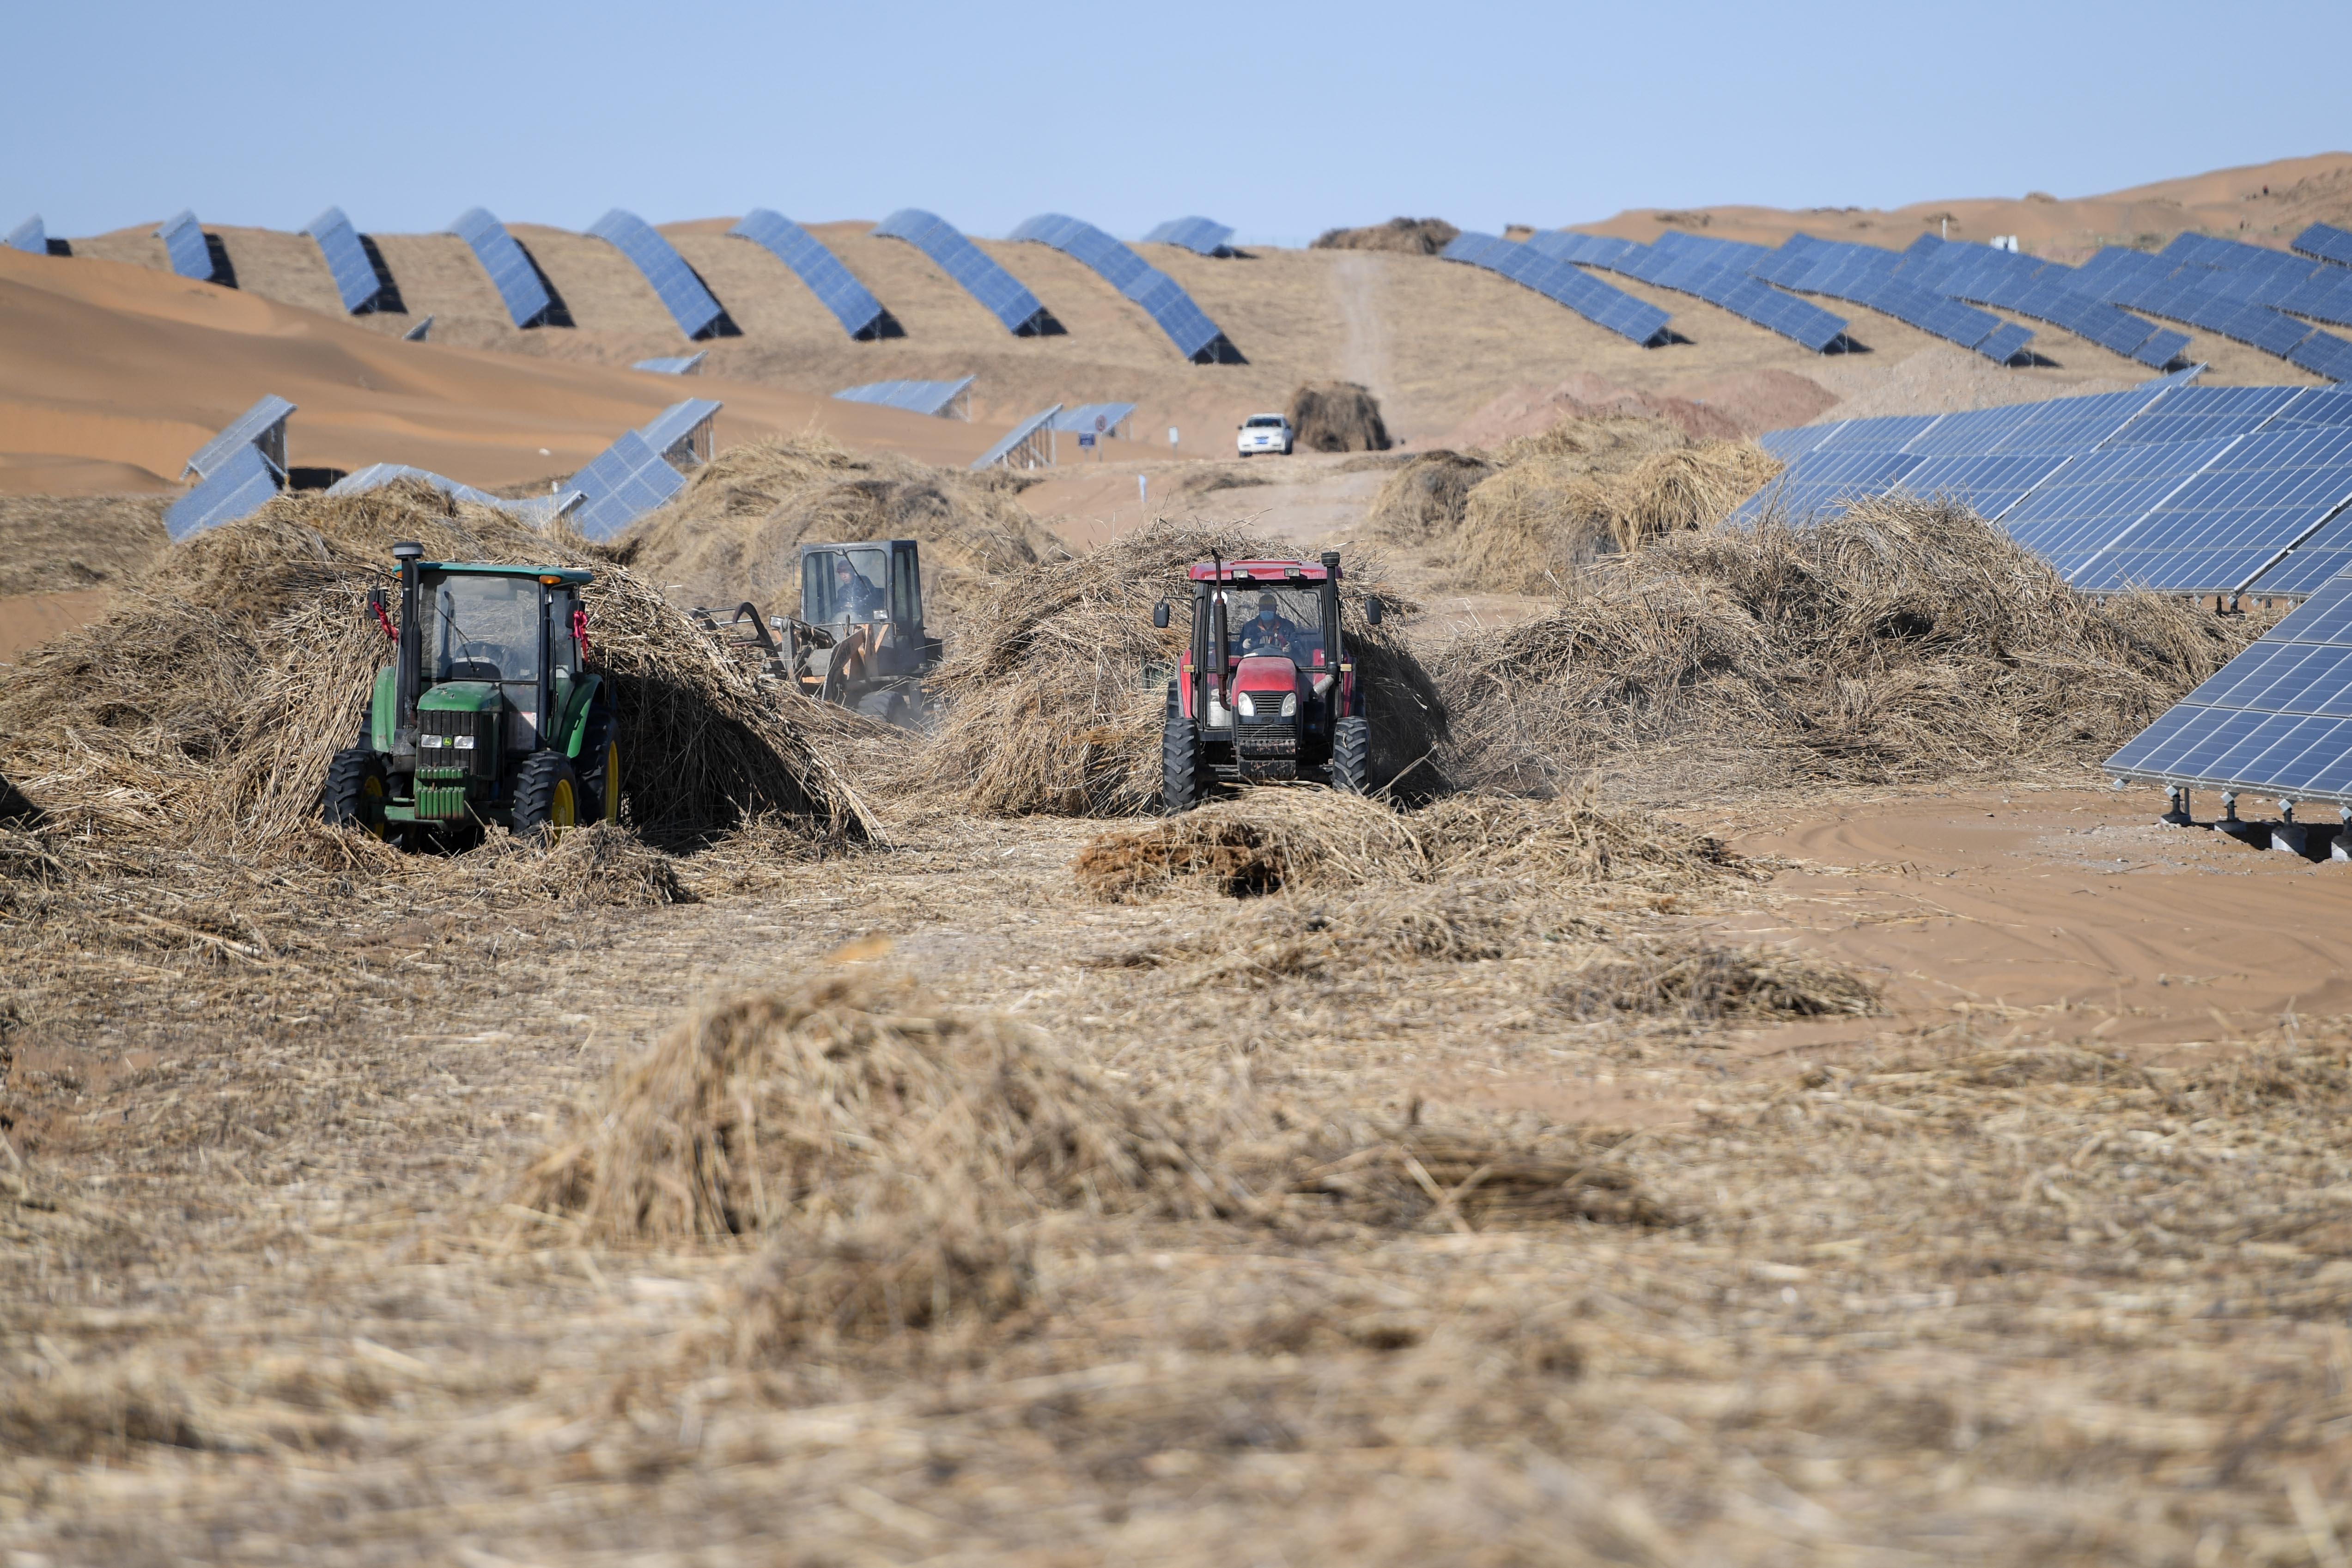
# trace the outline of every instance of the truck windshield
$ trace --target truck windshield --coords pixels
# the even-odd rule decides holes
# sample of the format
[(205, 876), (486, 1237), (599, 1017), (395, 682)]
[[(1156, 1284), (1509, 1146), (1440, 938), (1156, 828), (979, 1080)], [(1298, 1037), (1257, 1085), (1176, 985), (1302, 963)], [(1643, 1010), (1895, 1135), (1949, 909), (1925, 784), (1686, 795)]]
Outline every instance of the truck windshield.
[(1320, 595), (1310, 589), (1235, 586), (1219, 590), (1225, 607), (1229, 659), (1259, 655), (1285, 656), (1299, 666), (1316, 666), (1324, 660)]
[(803, 620), (816, 625), (889, 620), (887, 548), (857, 548), (813, 552), (803, 558)]
[(427, 620), (423, 639), (424, 679), (432, 683), (453, 680), (535, 681), (539, 677), (541, 634), (541, 584), (533, 578), (513, 574), (449, 575), (425, 584)]

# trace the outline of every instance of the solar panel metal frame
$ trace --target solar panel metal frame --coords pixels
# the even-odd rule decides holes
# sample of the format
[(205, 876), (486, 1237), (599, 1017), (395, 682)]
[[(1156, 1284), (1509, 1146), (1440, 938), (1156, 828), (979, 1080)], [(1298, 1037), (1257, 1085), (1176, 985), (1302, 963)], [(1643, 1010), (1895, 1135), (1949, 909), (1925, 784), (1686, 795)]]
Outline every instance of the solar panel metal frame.
[(1206, 257), (1215, 258), (1228, 255), (1234, 232), (1233, 227), (1196, 216), (1169, 220), (1159, 225), (1144, 236), (1141, 243), (1160, 243), (1177, 246)]
[(1034, 335), (1041, 330), (1046, 312), (1037, 297), (953, 226), (933, 214), (908, 207), (894, 213), (869, 232), (876, 237), (898, 238), (913, 244), (1015, 336)]
[(37, 212), (11, 231), (0, 243), (10, 248), (33, 254), (47, 255), (47, 240), (42, 217)]
[(447, 231), (467, 241), (504, 301), (513, 326), (521, 331), (541, 323), (552, 308), (552, 298), (526, 253), (499, 220), (483, 207), (474, 207), (457, 216)]
[(635, 266), (689, 340), (700, 338), (719, 321), (724, 309), (669, 241), (636, 215), (616, 207), (608, 211), (584, 232), (610, 243)]
[(730, 237), (745, 238), (766, 248), (792, 269), (836, 319), (853, 340), (869, 339), (879, 331), (885, 311), (880, 302), (834, 254), (803, 226), (772, 209), (754, 208), (728, 231)]
[[(866, 384), (832, 393), (835, 399), (888, 406), (930, 416), (969, 418), (969, 394), (977, 378), (969, 374), (956, 381), (893, 380)], [(952, 412), (959, 403), (964, 405), (961, 415)]]
[(969, 466), (975, 471), (984, 469), (1006, 458), (1038, 434), (1051, 431), (1053, 420), (1062, 412), (1063, 405), (1057, 404), (1024, 419), (1002, 439)]
[(258, 447), (281, 473), (285, 472), (284, 423), (299, 407), (276, 395), (266, 395), (192, 454), (184, 466), (183, 477), (191, 472), (205, 479), (224, 467), (237, 450), (249, 447)]
[(215, 274), (207, 239), (192, 209), (187, 209), (167, 220), (154, 230), (155, 236), (164, 240), (172, 268), (175, 274), (199, 281), (212, 281)]
[(315, 241), (332, 276), (346, 313), (368, 313), (382, 296), (383, 287), (353, 226), (340, 207), (331, 205), (299, 231)]
[(257, 447), (247, 443), (237, 447), (204, 478), (203, 481), (172, 505), (163, 518), (168, 537), (175, 542), (208, 530), (248, 516), (278, 494), (283, 472)]
[(638, 431), (627, 431), (572, 479), (569, 486), (585, 496), (572, 514), (583, 538), (600, 542), (615, 536), (640, 517), (658, 508), (685, 489), (688, 482)]
[(1044, 243), (1079, 260), (1146, 310), (1189, 362), (1205, 363), (1219, 356), (1220, 344), (1230, 340), (1173, 279), (1150, 264), (1106, 231), (1065, 215), (1044, 214), (1025, 221), (1008, 237), (1016, 242)]

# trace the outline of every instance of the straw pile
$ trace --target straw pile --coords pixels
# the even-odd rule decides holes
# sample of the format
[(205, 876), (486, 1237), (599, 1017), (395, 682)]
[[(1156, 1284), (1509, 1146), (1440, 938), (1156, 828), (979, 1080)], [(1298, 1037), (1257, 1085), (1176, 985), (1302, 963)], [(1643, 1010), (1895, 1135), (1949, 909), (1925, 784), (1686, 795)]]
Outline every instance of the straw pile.
[[(1169, 682), (1184, 648), (1190, 601), (1188, 568), (1215, 553), (1226, 558), (1297, 557), (1297, 548), (1242, 530), (1160, 521), (1076, 558), (1045, 562), (1012, 577), (972, 610), (970, 632), (952, 645), (934, 686), (948, 712), (924, 762), (929, 784), (989, 814), (1133, 815), (1155, 806), (1160, 784), (1160, 743)], [(1362, 620), (1363, 599), (1381, 586), (1379, 562), (1353, 554), (1344, 563), (1345, 630), (1368, 690), (1376, 780), (1417, 787), (1435, 779), (1427, 760), (1444, 733), (1445, 715), (1428, 677), (1400, 640)], [(1153, 628), (1150, 607), (1162, 598), (1171, 604), (1171, 626)]]
[(1354, 228), (1334, 228), (1324, 232), (1312, 242), (1309, 248), (1324, 248), (1386, 251), (1431, 257), (1443, 251), (1462, 231), (1441, 219), (1397, 216), (1384, 224)]
[(577, 539), (539, 535), (492, 510), (465, 506), (413, 481), (353, 497), (285, 494), (251, 518), (175, 546), (130, 588), (108, 619), (37, 651), (0, 693), (0, 731), (11, 735), (18, 784), (36, 805), (116, 833), (264, 850), (290, 844), (313, 816), (329, 760), (358, 735), (374, 674), (391, 647), (362, 607), (368, 587), (391, 584), (389, 546), (404, 538), (422, 542), (428, 558), (586, 565), (598, 572), (586, 595), (595, 665), (614, 678), (628, 818), (644, 839), (665, 846), (698, 842), (754, 810), (782, 811), (829, 833), (860, 835), (865, 822), (856, 799), (811, 749), (799, 721), (645, 580), (604, 562)]
[(686, 601), (729, 608), (748, 599), (771, 614), (798, 613), (800, 588), (800, 544), (912, 537), (922, 546), (927, 619), (949, 618), (1003, 576), (1063, 552), (1058, 543), (1019, 506), (1003, 482), (985, 476), (924, 465), (895, 453), (852, 450), (818, 433), (735, 446), (704, 467), (679, 498), (635, 525), (622, 542), (622, 559), (656, 584), (679, 584)]
[(1496, 464), (1482, 457), (1443, 448), (1414, 455), (1389, 477), (1376, 498), (1368, 518), (1370, 531), (1378, 538), (1402, 547), (1420, 547), (1441, 542), (1451, 542), (1462, 525), (1471, 490), (1496, 472)]
[(1374, 452), (1386, 450), (1391, 444), (1377, 400), (1368, 387), (1350, 381), (1304, 384), (1293, 393), (1286, 414), (1298, 446), (1318, 452)]
[(2047, 564), (1961, 507), (1901, 498), (1864, 501), (1840, 518), (1793, 531), (1781, 525), (1662, 536), (1636, 553), (1604, 558), (1565, 584), (1570, 595), (1555, 612), (1500, 633), (1461, 638), (1434, 658), (1455, 723), (1453, 765), (1464, 777), (1519, 788), (1558, 786), (1600, 767), (1660, 790), (1834, 780), (1881, 781), (2004, 772), (2040, 763), (2079, 763), (2103, 755), (2235, 654), (2257, 630), (2156, 596), (2125, 595), (2097, 605), (2070, 592)]

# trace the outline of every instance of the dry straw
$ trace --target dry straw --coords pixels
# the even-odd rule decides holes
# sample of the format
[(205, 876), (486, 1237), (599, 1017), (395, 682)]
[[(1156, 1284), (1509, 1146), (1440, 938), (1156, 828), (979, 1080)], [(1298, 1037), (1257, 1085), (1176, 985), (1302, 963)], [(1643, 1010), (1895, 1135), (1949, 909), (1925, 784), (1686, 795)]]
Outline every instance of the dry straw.
[(1286, 415), (1296, 435), (1296, 445), (1309, 451), (1333, 453), (1385, 451), (1391, 444), (1378, 401), (1370, 389), (1355, 382), (1338, 381), (1304, 384), (1294, 392)]

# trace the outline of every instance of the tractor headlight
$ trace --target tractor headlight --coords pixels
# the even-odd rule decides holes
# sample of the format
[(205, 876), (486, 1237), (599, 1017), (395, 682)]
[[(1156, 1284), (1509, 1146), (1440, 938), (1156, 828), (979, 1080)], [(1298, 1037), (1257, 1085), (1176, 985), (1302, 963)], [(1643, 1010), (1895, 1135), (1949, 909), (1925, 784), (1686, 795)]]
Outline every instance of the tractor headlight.
[(437, 748), (446, 744), (446, 738), (438, 735), (423, 735), (418, 738), (418, 745), (422, 748)]
[(1285, 696), (1280, 708), (1280, 716), (1285, 719), (1295, 718), (1297, 708), (1297, 697), (1294, 692)]
[(478, 737), (470, 734), (461, 734), (449, 739), (447, 743), (458, 749), (470, 750), (475, 749)]
[(1236, 700), (1236, 710), (1242, 718), (1255, 718), (1255, 710), (1253, 700), (1247, 692), (1237, 694)]

